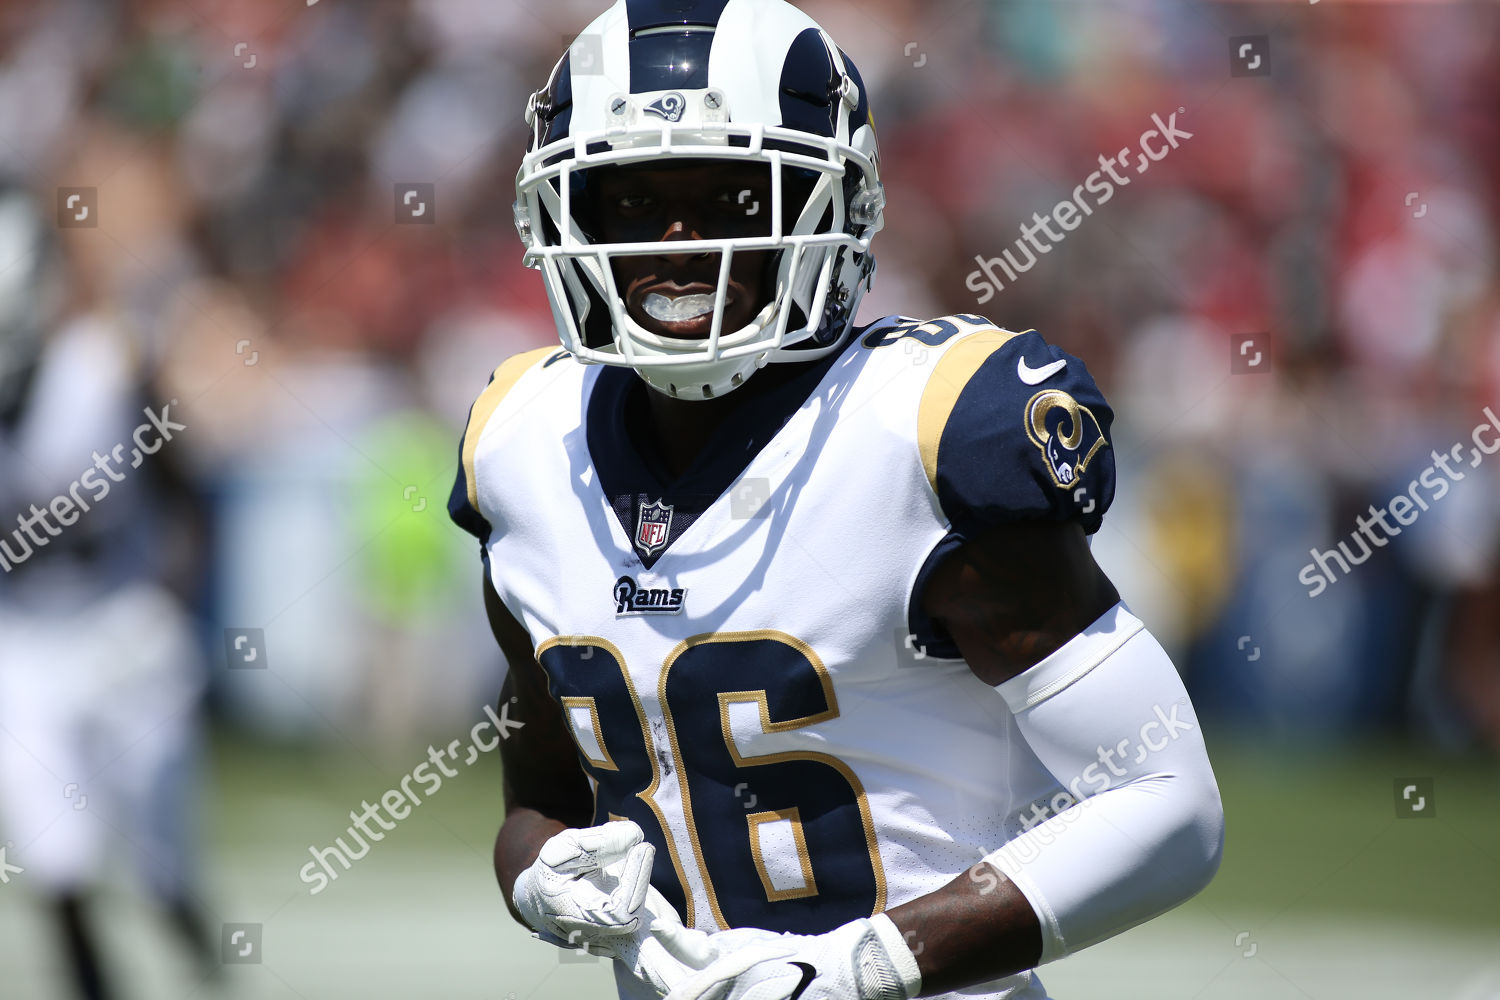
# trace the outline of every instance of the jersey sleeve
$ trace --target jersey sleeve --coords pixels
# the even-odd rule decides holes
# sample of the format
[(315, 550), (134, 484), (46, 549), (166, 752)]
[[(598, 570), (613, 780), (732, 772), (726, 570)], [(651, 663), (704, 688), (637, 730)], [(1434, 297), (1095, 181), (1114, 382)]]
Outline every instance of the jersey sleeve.
[(992, 328), (970, 334), (949, 348), (933, 369), (921, 398), (918, 437), (925, 470), (941, 507), (956, 533), (967, 538), (992, 527), (1023, 520), (1079, 521), (1090, 535), (1098, 530), (1115, 494), (1115, 465), (1110, 440), (1113, 413), (1082, 361), (1045, 342), (1034, 330), (1019, 334)]
[(546, 358), (566, 354), (554, 346), (525, 352), (512, 356), (495, 369), (486, 387), (471, 408), (467, 424), (460, 441), (458, 470), (448, 506), (450, 517), (459, 527), (478, 538), (482, 546), (487, 543), (493, 530), (491, 519), (485, 514), (481, 500), (479, 446), (485, 428), (507, 394), (527, 371)]

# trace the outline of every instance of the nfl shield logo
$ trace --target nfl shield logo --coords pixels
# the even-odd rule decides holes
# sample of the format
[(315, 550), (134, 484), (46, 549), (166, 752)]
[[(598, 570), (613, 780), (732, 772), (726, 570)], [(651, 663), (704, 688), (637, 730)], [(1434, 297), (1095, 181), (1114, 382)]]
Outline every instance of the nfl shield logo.
[(649, 504), (641, 503), (636, 540), (636, 545), (644, 555), (651, 555), (667, 543), (674, 508), (657, 501)]

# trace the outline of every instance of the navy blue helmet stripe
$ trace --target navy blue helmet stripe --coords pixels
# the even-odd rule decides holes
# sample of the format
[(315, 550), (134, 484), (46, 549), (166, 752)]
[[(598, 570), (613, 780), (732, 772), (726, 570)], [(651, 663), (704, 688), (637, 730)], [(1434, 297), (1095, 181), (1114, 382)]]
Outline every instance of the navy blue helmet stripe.
[(798, 35), (788, 50), (779, 87), (782, 122), (785, 126), (818, 135), (832, 137), (836, 135), (839, 77), (827, 47), (819, 31), (809, 27)]
[(708, 87), (709, 59), (715, 34), (711, 31), (689, 29), (681, 31), (665, 31), (632, 38), (629, 43), (630, 61), (630, 91), (636, 93), (669, 90), (704, 89)]
[(571, 49), (559, 62), (547, 91), (547, 103), (542, 112), (543, 118), (539, 146), (555, 141), (568, 135), (573, 110)]
[(632, 33), (646, 29), (675, 25), (699, 25), (716, 27), (729, 0), (627, 0), (628, 25)]

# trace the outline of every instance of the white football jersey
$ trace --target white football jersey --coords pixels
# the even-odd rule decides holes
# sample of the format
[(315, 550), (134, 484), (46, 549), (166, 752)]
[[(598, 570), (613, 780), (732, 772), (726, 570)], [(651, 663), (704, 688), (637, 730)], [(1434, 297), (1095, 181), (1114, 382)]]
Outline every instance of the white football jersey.
[[(654, 452), (629, 431), (648, 390), (629, 369), (581, 365), (555, 347), (519, 355), (502, 364), (473, 409), (451, 507), (456, 521), (479, 536), (496, 593), (529, 633), (595, 790), (596, 820), (633, 819), (658, 848), (653, 883), (696, 929), (752, 926), (811, 935), (898, 905), (944, 886), (1020, 831), (1024, 808), (1061, 788), (1022, 741), (1002, 696), (972, 673), (950, 640), (919, 611), (926, 574), (966, 535), (1007, 519), (1078, 518), (1094, 532), (1114, 490), (1108, 409), (1081, 363), (1030, 333), (1002, 331), (980, 317), (960, 315), (926, 323), (890, 317), (857, 332), (846, 349), (808, 367), (775, 393), (748, 401), (681, 478), (667, 483)], [(964, 991), (962, 997), (1035, 998), (1046, 995), (1031, 973)]]

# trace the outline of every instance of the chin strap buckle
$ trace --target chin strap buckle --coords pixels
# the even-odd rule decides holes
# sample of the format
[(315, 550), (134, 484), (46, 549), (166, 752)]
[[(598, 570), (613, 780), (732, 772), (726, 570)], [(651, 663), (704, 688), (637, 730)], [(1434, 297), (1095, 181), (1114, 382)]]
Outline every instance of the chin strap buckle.
[(838, 94), (842, 101), (851, 112), (858, 107), (861, 94), (858, 86), (851, 75), (843, 75), (838, 90)]

